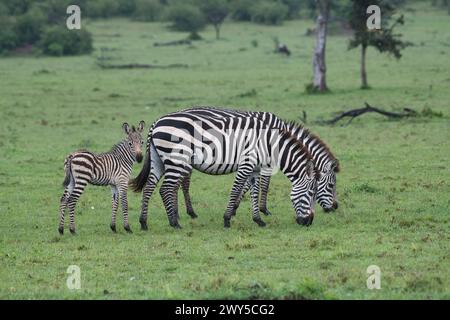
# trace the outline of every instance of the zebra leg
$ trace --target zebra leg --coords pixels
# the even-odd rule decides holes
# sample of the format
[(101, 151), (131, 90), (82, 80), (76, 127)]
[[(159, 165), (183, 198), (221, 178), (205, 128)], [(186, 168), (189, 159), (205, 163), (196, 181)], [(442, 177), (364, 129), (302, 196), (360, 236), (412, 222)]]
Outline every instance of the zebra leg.
[(128, 209), (127, 190), (128, 184), (129, 183), (125, 182), (118, 187), (120, 200), (122, 208), (123, 216), (123, 222), (124, 228), (128, 233), (132, 233), (132, 231), (129, 224), (128, 217)]
[(75, 181), (73, 190), (67, 202), (67, 206), (69, 211), (70, 222), (69, 227), (70, 232), (74, 235), (76, 234), (75, 230), (74, 213), (75, 207), (77, 202), (79, 198), (83, 192), (87, 184), (87, 182), (81, 182)]
[(116, 216), (119, 202), (119, 198), (117, 186), (111, 186), (112, 196), (112, 218), (110, 227), (113, 232), (116, 232)]
[(143, 190), (142, 205), (140, 219), (139, 219), (141, 226), (141, 230), (148, 230), (147, 220), (148, 212), (148, 204), (151, 197), (159, 181), (164, 173), (163, 166), (158, 155), (157, 154), (153, 155), (152, 153), (151, 160), (152, 162), (151, 167), (151, 171), (145, 186)]
[(238, 198), (241, 193), (245, 183), (253, 171), (254, 166), (249, 163), (247, 163), (241, 166), (240, 166), (237, 172), (235, 180), (231, 191), (230, 198), (226, 211), (224, 215), (224, 227), (229, 229), (230, 225), (230, 220), (232, 215)]
[(184, 195), (186, 210), (187, 210), (187, 214), (193, 219), (197, 218), (198, 217), (193, 208), (192, 205), (189, 192), (190, 182), (190, 175), (186, 175), (188, 176), (184, 177), (181, 183), (182, 190)]
[(267, 208), (267, 196), (269, 189), (270, 180), (270, 176), (267, 176), (261, 175), (261, 197), (259, 206), (259, 210), (266, 216), (271, 215), (271, 213)]
[(181, 181), (182, 177), (179, 173), (171, 172), (173, 173), (167, 173), (163, 182), (160, 189), (160, 194), (164, 204), (167, 213), (170, 226), (177, 228), (181, 228), (181, 227), (178, 221), (176, 209), (177, 205), (175, 202), (177, 198), (175, 194), (177, 191)]
[(248, 179), (243, 187), (242, 191), (239, 196), (239, 197), (236, 202), (234, 210), (232, 215), (235, 216), (236, 214), (236, 212), (239, 207), (240, 203), (242, 200), (244, 196), (248, 191), (251, 187), (250, 178), (249, 181)]
[(67, 207), (67, 203), (71, 192), (69, 187), (70, 186), (66, 187), (62, 196), (60, 200), (60, 221), (58, 229), (60, 235), (63, 235), (64, 231), (64, 227), (65, 213)]
[(252, 217), (253, 221), (259, 225), (261, 227), (267, 226), (266, 225), (266, 224), (261, 218), (259, 212), (259, 206), (258, 202), (259, 198), (259, 176), (257, 175), (252, 175), (249, 180), (250, 180), (251, 186), (252, 211)]

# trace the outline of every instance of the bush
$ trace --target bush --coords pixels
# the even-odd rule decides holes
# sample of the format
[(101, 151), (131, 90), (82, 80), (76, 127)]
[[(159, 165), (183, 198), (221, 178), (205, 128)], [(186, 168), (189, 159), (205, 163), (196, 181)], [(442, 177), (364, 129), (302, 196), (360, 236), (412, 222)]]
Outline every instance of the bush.
[(168, 20), (172, 22), (172, 28), (179, 31), (187, 31), (192, 33), (190, 34), (196, 34), (200, 30), (206, 25), (206, 20), (199, 8), (193, 5), (180, 3), (181, 4), (172, 5), (169, 7), (167, 16)]
[(14, 29), (14, 21), (12, 18), (8, 17), (0, 17), (0, 54), (7, 52), (17, 47), (19, 40), (17, 35)]
[(136, 8), (134, 14), (135, 19), (141, 21), (156, 21), (160, 20), (164, 8), (162, 4), (161, 4), (159, 0), (137, 0), (136, 3)]
[(251, 13), (251, 8), (258, 2), (255, 0), (235, 0), (232, 2), (231, 9), (232, 13), (231, 15), (234, 20), (239, 21), (251, 21), (252, 14)]
[(96, 1), (91, 0), (86, 2), (86, 15), (93, 18), (106, 18), (110, 17), (114, 15), (117, 15), (119, 7), (119, 4), (117, 0), (94, 0)]
[(118, 3), (117, 14), (125, 16), (130, 16), (134, 14), (136, 10), (136, 0), (118, 0)]
[(18, 45), (25, 44), (31, 44), (39, 40), (41, 34), (44, 27), (47, 22), (47, 17), (45, 13), (38, 7), (34, 6), (28, 11), (24, 14), (17, 17), (15, 27), (15, 32), (18, 36)]
[(39, 46), (45, 54), (57, 56), (66, 55), (77, 55), (90, 53), (92, 50), (92, 38), (90, 33), (84, 29), (78, 30), (69, 30), (64, 27), (53, 26), (46, 29), (43, 34)]
[(251, 7), (251, 18), (253, 22), (271, 25), (277, 25), (281, 24), (286, 17), (288, 12), (288, 8), (283, 4), (279, 2), (267, 1), (262, 1), (257, 3)]

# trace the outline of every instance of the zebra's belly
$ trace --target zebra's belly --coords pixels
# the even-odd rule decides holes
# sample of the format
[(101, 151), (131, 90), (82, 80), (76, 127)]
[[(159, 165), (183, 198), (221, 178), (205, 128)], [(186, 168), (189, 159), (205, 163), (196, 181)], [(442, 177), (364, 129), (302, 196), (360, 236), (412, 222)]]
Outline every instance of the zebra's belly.
[(222, 164), (218, 164), (198, 163), (193, 163), (192, 166), (197, 170), (204, 173), (214, 175), (219, 175), (228, 174), (237, 171), (238, 167), (237, 163), (233, 165)]

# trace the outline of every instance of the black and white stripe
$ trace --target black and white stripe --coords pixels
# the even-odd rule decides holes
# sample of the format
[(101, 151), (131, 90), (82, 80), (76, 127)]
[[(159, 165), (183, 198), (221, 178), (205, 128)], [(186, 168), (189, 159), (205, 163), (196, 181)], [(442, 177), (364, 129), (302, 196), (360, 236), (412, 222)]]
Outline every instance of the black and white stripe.
[[(317, 200), (323, 209), (327, 212), (337, 209), (338, 205), (336, 190), (336, 174), (339, 170), (339, 163), (326, 144), (317, 136), (301, 125), (292, 121), (288, 122), (284, 121), (271, 112), (262, 112), (244, 111), (229, 109), (207, 106), (195, 106), (181, 111), (183, 112), (201, 115), (205, 117), (219, 118), (242, 117), (253, 117), (262, 121), (268, 126), (289, 132), (302, 142), (308, 150), (313, 158), (316, 169), (320, 174), (320, 178), (318, 184)], [(270, 181), (270, 176), (261, 175), (261, 188), (260, 211), (267, 215), (271, 214), (267, 207), (267, 197)], [(192, 217), (197, 217), (195, 213), (190, 200), (189, 189), (189, 176), (182, 183), (182, 187), (185, 198), (186, 206), (188, 214)], [(241, 198), (250, 187), (250, 183), (247, 183), (243, 190)], [(241, 202), (239, 198), (237, 205)]]
[(97, 155), (91, 152), (84, 150), (71, 153), (65, 160), (64, 164), (65, 172), (65, 179), (63, 183), (65, 189), (60, 201), (60, 222), (58, 230), (60, 234), (64, 234), (64, 220), (66, 208), (68, 209), (70, 217), (70, 224), (69, 228), (71, 233), (75, 235), (74, 209), (78, 200), (88, 183), (103, 186), (110, 185), (112, 192), (112, 221), (110, 227), (116, 233), (116, 214), (120, 198), (123, 213), (124, 227), (126, 231), (131, 232), (128, 220), (128, 211), (127, 192), (130, 174), (135, 161), (142, 162), (142, 151), (143, 140), (141, 136), (145, 123), (141, 121), (137, 129), (133, 125), (132, 129), (127, 123), (123, 123), (123, 128), (128, 138), (114, 146), (111, 151)]
[(185, 112), (176, 112), (163, 117), (154, 123), (149, 132), (146, 158), (141, 173), (131, 182), (135, 191), (143, 191), (142, 209), (140, 221), (143, 229), (147, 229), (147, 220), (148, 202), (159, 180), (165, 176), (160, 192), (167, 212), (170, 225), (174, 227), (180, 227), (178, 220), (177, 191), (183, 179), (190, 176), (192, 169), (214, 175), (219, 175), (237, 172), (224, 218), (224, 226), (229, 228), (231, 216), (235, 213), (236, 205), (246, 181), (250, 179), (252, 192), (253, 220), (261, 226), (266, 225), (259, 216), (258, 201), (258, 177), (261, 172), (271, 172), (276, 166), (290, 179), (292, 186), (291, 199), (295, 209), (298, 223), (308, 225), (313, 221), (315, 196), (317, 189), (317, 178), (311, 156), (304, 146), (288, 132), (270, 127), (263, 122), (253, 117), (214, 118)]

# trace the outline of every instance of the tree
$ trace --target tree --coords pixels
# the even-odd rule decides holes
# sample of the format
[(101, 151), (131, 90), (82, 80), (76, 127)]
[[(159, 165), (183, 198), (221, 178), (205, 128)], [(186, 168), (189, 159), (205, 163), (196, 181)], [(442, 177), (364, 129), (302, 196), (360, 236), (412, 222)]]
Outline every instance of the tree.
[[(410, 42), (405, 42), (401, 40), (402, 35), (394, 33), (394, 28), (398, 25), (404, 23), (403, 15), (399, 16), (389, 27), (389, 23), (395, 11), (395, 7), (387, 1), (379, 0), (351, 0), (352, 4), (349, 16), (349, 23), (354, 32), (353, 38), (349, 44), (349, 49), (353, 49), (361, 46), (361, 59), (360, 63), (361, 89), (369, 88), (366, 69), (366, 53), (369, 46), (373, 47), (381, 53), (385, 53), (392, 54), (397, 60), (401, 58), (401, 50), (410, 45)], [(367, 20), (370, 14), (365, 13), (370, 5), (377, 5), (381, 11), (381, 29), (370, 30), (367, 26)]]
[(216, 39), (220, 39), (220, 29), (223, 22), (230, 12), (230, 8), (229, 4), (227, 0), (202, 0), (200, 7), (208, 22), (214, 26), (216, 34)]
[(168, 20), (172, 21), (172, 28), (179, 31), (186, 31), (190, 32), (190, 37), (192, 40), (201, 39), (197, 32), (203, 29), (206, 23), (205, 18), (203, 14), (200, 9), (192, 4), (186, 3), (178, 3), (170, 6), (168, 14)]
[(326, 82), (326, 67), (325, 58), (326, 42), (328, 22), (329, 18), (330, 6), (330, 0), (316, 0), (316, 4), (318, 12), (316, 23), (316, 43), (315, 48), (313, 54), (313, 80), (312, 87), (310, 91), (315, 92), (324, 92), (329, 91)]

